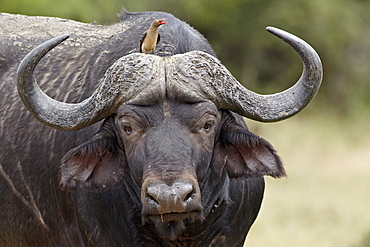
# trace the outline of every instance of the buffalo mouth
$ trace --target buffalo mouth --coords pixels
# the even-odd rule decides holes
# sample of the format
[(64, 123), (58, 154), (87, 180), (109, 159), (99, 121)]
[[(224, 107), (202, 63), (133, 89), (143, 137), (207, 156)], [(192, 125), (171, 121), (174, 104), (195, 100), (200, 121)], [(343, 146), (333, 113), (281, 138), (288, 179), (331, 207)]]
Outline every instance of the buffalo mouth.
[(156, 214), (146, 215), (148, 216), (153, 220), (159, 220), (163, 223), (174, 222), (182, 221), (186, 219), (190, 219), (192, 222), (197, 220), (201, 220), (202, 219), (201, 214), (203, 214), (199, 211), (194, 211), (190, 212), (173, 212), (161, 214)]
[(190, 212), (174, 212), (159, 214), (149, 214), (145, 216), (146, 220), (150, 219), (151, 222), (154, 223), (157, 232), (163, 237), (172, 241), (177, 239), (180, 234), (186, 230), (186, 226), (189, 224), (204, 220), (203, 211), (192, 211)]

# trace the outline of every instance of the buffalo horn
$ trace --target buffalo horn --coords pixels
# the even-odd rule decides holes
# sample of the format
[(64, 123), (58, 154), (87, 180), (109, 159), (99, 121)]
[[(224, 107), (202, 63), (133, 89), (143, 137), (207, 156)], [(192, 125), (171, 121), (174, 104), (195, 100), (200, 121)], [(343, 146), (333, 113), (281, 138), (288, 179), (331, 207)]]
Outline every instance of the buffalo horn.
[(17, 74), (17, 84), (18, 90), (23, 102), (28, 109), (38, 120), (47, 125), (54, 128), (66, 130), (77, 130), (88, 126), (114, 113), (121, 104), (133, 98), (155, 78), (160, 77), (158, 74), (152, 75), (159, 72), (154, 67), (159, 64), (156, 56), (146, 56), (143, 54), (132, 54), (124, 57), (115, 62), (107, 71), (103, 81), (89, 98), (79, 103), (66, 103), (55, 100), (46, 95), (39, 87), (33, 74), (35, 68), (38, 63), (49, 51), (69, 37), (69, 35), (61, 35), (45, 42), (34, 49), (24, 58), (19, 66)]
[[(291, 87), (284, 91), (275, 94), (265, 95), (258, 94), (247, 89), (239, 83), (217, 58), (203, 52), (197, 51), (191, 52), (174, 57), (174, 63), (167, 68), (168, 72), (176, 77), (183, 77), (173, 79), (176, 81), (182, 81), (199, 93), (205, 98), (214, 102), (219, 108), (231, 110), (245, 117), (262, 122), (274, 122), (288, 118), (305, 108), (314, 97), (320, 86), (322, 79), (322, 65), (319, 56), (311, 46), (301, 39), (291, 34), (273, 27), (268, 27), (267, 30), (280, 38), (290, 45), (300, 56), (303, 62), (303, 71), (299, 80)], [(190, 86), (189, 81), (193, 81)]]
[(287, 43), (298, 53), (302, 60), (303, 64), (303, 71), (298, 81), (292, 86), (284, 91), (275, 94), (265, 95), (261, 95), (250, 91), (244, 88), (245, 87), (240, 88), (239, 84), (234, 78), (231, 87), (237, 87), (240, 93), (231, 97), (230, 102), (232, 108), (236, 108), (238, 113), (251, 119), (263, 122), (273, 122), (282, 120), (291, 117), (306, 107), (315, 96), (321, 84), (323, 73), (322, 64), (320, 58), (316, 52), (311, 46), (301, 39), (285, 31), (272, 27), (266, 27), (267, 30)]

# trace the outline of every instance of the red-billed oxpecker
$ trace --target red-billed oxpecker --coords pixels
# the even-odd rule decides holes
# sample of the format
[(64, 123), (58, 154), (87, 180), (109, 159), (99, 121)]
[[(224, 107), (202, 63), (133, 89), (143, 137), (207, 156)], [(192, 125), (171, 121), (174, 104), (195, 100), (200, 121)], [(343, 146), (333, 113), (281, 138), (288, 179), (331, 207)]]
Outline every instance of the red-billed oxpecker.
[(158, 27), (164, 24), (167, 24), (163, 21), (166, 19), (159, 19), (161, 20), (156, 20), (152, 22), (150, 28), (146, 31), (144, 33), (140, 41), (140, 52), (145, 53), (155, 52), (153, 51), (160, 40), (160, 36), (158, 32)]

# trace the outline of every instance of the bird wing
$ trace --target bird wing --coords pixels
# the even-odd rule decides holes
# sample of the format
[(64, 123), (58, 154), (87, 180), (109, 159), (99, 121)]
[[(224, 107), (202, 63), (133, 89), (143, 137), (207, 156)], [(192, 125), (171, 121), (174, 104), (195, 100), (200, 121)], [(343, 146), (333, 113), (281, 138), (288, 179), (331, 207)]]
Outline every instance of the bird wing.
[(140, 40), (140, 54), (142, 51), (142, 44), (147, 34), (147, 31), (145, 31), (142, 36)]
[(160, 40), (160, 35), (158, 31), (157, 39), (157, 43), (155, 44), (158, 44)]

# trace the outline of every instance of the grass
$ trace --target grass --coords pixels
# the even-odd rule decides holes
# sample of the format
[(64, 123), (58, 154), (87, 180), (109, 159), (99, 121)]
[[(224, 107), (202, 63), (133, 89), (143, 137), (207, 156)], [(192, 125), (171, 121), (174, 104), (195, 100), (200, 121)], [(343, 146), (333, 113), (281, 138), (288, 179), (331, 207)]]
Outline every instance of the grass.
[(284, 161), (288, 174), (288, 178), (278, 179), (266, 178), (266, 188), (264, 201), (260, 213), (247, 238), (245, 246), (276, 247), (282, 246), (287, 247), (305, 246), (336, 247), (340, 246), (357, 247), (366, 247), (365, 234), (370, 230), (370, 127), (368, 117), (352, 120), (342, 120), (325, 114), (312, 116), (305, 114), (301, 114), (291, 119), (273, 124), (264, 124), (252, 122), (247, 122), (252, 131), (262, 136), (273, 144)]

